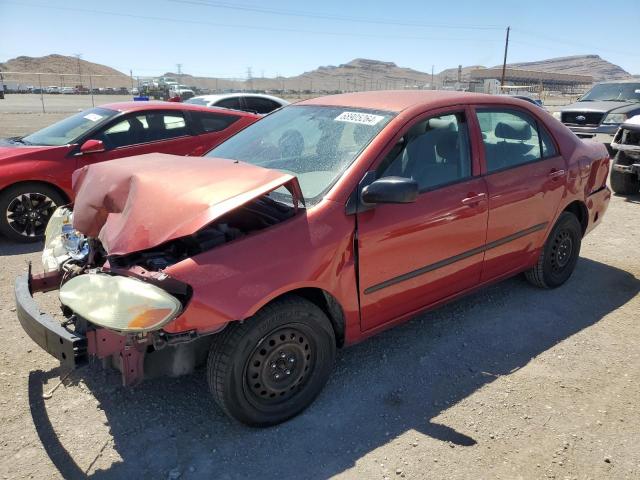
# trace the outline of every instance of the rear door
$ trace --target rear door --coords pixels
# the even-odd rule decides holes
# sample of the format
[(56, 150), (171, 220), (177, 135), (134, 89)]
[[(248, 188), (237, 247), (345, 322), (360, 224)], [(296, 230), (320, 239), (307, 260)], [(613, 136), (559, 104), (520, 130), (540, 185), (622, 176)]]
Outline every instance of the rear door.
[(411, 177), (419, 183), (421, 193), (415, 203), (377, 205), (370, 209), (357, 214), (359, 265), (359, 286), (362, 330), (371, 330), (397, 318), (420, 309), (475, 285), (480, 281), (487, 222), (487, 193), (484, 179), (480, 176), (477, 148), (472, 148), (469, 133), (468, 111), (462, 108), (442, 111), (435, 114), (417, 119), (405, 128), (400, 141), (388, 152), (375, 172), (376, 177), (392, 176)]
[(489, 213), (487, 235), (487, 248), (482, 276), (482, 280), (489, 280), (518, 270), (530, 264), (537, 249), (542, 245), (566, 188), (567, 171), (565, 162), (551, 137), (542, 124), (527, 112), (513, 107), (478, 108), (476, 112), (483, 143), (483, 163), (489, 198)]
[(253, 122), (253, 118), (249, 116), (244, 116), (241, 114), (224, 114), (217, 112), (190, 111), (190, 116), (193, 122), (195, 132), (197, 132), (201, 145), (196, 151), (190, 155), (195, 156), (202, 155), (210, 150), (247, 125)]

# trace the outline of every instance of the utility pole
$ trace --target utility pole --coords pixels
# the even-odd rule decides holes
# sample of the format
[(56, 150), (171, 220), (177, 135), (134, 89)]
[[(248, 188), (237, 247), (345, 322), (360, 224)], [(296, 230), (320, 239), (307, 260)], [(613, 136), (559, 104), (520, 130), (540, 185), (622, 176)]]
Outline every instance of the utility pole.
[(506, 67), (508, 48), (509, 40), (510, 26), (508, 26), (506, 32), (506, 39), (505, 44), (504, 57), (502, 71), (501, 83), (501, 87), (504, 87), (505, 81), (505, 77)]
[(82, 53), (77, 53), (73, 55), (77, 58), (77, 64), (79, 80), (79, 85), (82, 86), (81, 66), (81, 61)]
[(435, 90), (434, 75), (434, 66), (432, 63), (431, 80), (431, 89), (434, 90)]
[(252, 69), (253, 68), (249, 67), (247, 69), (247, 84), (249, 88), (249, 90), (253, 90), (253, 84)]
[(177, 63), (176, 65), (177, 69), (178, 79), (178, 83), (181, 84), (182, 82), (181, 75), (182, 77), (182, 65), (181, 63)]

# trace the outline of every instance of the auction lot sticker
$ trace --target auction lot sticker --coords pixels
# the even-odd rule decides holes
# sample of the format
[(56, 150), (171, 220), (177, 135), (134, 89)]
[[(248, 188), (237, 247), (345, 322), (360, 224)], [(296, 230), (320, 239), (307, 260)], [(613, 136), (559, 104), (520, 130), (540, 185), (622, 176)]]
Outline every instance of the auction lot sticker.
[(103, 118), (103, 116), (94, 113), (90, 113), (86, 115), (85, 114), (84, 118), (93, 122), (95, 122)]
[(344, 112), (335, 118), (335, 122), (336, 121), (361, 124), (366, 125), (375, 125), (384, 118), (383, 116), (358, 112)]

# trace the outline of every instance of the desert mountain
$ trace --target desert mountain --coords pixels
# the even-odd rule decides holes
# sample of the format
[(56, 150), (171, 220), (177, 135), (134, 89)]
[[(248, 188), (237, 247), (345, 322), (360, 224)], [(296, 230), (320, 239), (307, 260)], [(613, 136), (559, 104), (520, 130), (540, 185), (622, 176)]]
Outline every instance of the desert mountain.
[[(93, 87), (128, 86), (132, 85), (130, 77), (119, 71), (104, 65), (83, 60), (79, 60), (75, 57), (53, 54), (42, 57), (35, 57), (21, 56), (11, 59), (4, 63), (0, 63), (0, 71), (35, 73), (45, 73), (49, 75), (41, 75), (42, 85), (74, 86), (81, 83), (89, 87), (88, 75), (105, 75), (109, 77), (92, 77), (92, 83)], [(20, 83), (38, 86), (39, 81), (37, 75), (4, 75), (5, 82), (9, 80)], [(78, 75), (79, 71), (82, 77), (82, 82)], [(59, 75), (61, 74), (71, 74), (71, 76)]]
[[(427, 87), (433, 82), (438, 86), (455, 83), (458, 78), (458, 68), (449, 68), (433, 75), (409, 68), (401, 67), (392, 62), (359, 58), (337, 66), (321, 66), (316, 69), (291, 77), (237, 79), (202, 77), (167, 72), (164, 76), (176, 78), (181, 84), (210, 89), (229, 89), (317, 91), (392, 89)], [(510, 67), (550, 72), (584, 74), (592, 75), (596, 81), (631, 77), (628, 72), (596, 55), (581, 55), (583, 56), (562, 57), (532, 62), (508, 64)], [(73, 86), (79, 83), (77, 58), (59, 55), (50, 55), (43, 57), (19, 57), (0, 64), (0, 71), (39, 72), (51, 74), (41, 76), (43, 85)], [(101, 64), (80, 60), (80, 70), (83, 76), (82, 83), (88, 87), (88, 74), (109, 76), (92, 78), (93, 87), (131, 87), (131, 79), (128, 75)], [(9, 80), (38, 86), (38, 77), (34, 75), (5, 75), (5, 83)], [(483, 66), (467, 66), (461, 68), (461, 81), (469, 81), (469, 72)], [(62, 72), (72, 76), (59, 76)]]
[(592, 75), (596, 81), (607, 80), (624, 79), (632, 76), (622, 68), (603, 59), (597, 55), (582, 55), (578, 56), (559, 57), (540, 61), (510, 64), (511, 67), (516, 68), (557, 73), (578, 74)]

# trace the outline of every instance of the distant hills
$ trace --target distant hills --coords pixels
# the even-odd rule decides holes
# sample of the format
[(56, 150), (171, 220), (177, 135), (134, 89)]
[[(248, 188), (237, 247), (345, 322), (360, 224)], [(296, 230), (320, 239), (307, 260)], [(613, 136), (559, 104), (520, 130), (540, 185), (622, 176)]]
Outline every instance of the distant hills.
[(617, 65), (611, 63), (603, 59), (597, 55), (583, 55), (577, 56), (559, 57), (540, 61), (510, 64), (514, 68), (518, 68), (557, 73), (577, 74), (592, 75), (596, 81), (622, 79), (632, 77), (629, 73)]
[[(91, 80), (94, 87), (103, 87), (130, 86), (131, 81), (129, 76), (113, 68), (100, 64), (91, 62), (74, 57), (54, 54), (41, 57), (19, 56), (0, 64), (0, 71), (46, 73), (51, 75), (42, 75), (43, 86), (49, 85), (66, 86), (74, 86), (80, 83), (77, 75), (79, 71), (78, 64), (80, 64), (80, 72), (84, 77), (82, 83), (87, 87), (89, 83), (87, 75), (110, 75), (106, 78), (96, 77)], [(15, 75), (10, 77), (5, 75), (5, 83), (9, 80), (31, 85), (38, 86), (38, 75)], [(73, 76), (60, 76), (60, 74), (73, 74)]]
[[(293, 90), (327, 91), (340, 90), (389, 89), (423, 87), (433, 82), (437, 85), (457, 81), (459, 68), (450, 68), (433, 74), (399, 66), (391, 62), (359, 58), (337, 66), (321, 66), (314, 70), (290, 77), (239, 79), (228, 79), (208, 77), (199, 77), (167, 71), (164, 76), (179, 78), (180, 83), (201, 88), (218, 89)], [(53, 54), (42, 57), (31, 57), (21, 56), (0, 64), (0, 71), (33, 72), (50, 73), (42, 78), (43, 84), (66, 85), (75, 85), (79, 83), (78, 70), (84, 75), (83, 84), (88, 87), (87, 75), (109, 75), (109, 77), (93, 77), (93, 87), (131, 87), (131, 77), (107, 66), (67, 56)], [(627, 78), (632, 76), (622, 68), (603, 59), (597, 55), (580, 55), (582, 56), (561, 57), (531, 62), (509, 64), (510, 67), (549, 72), (593, 75), (595, 81)], [(12, 76), (11, 80), (37, 85), (37, 76), (32, 75), (24, 76)], [(464, 66), (461, 72), (462, 81), (468, 80), (469, 72), (484, 66)], [(68, 78), (59, 74), (74, 74)], [(10, 79), (7, 74), (5, 83)]]

